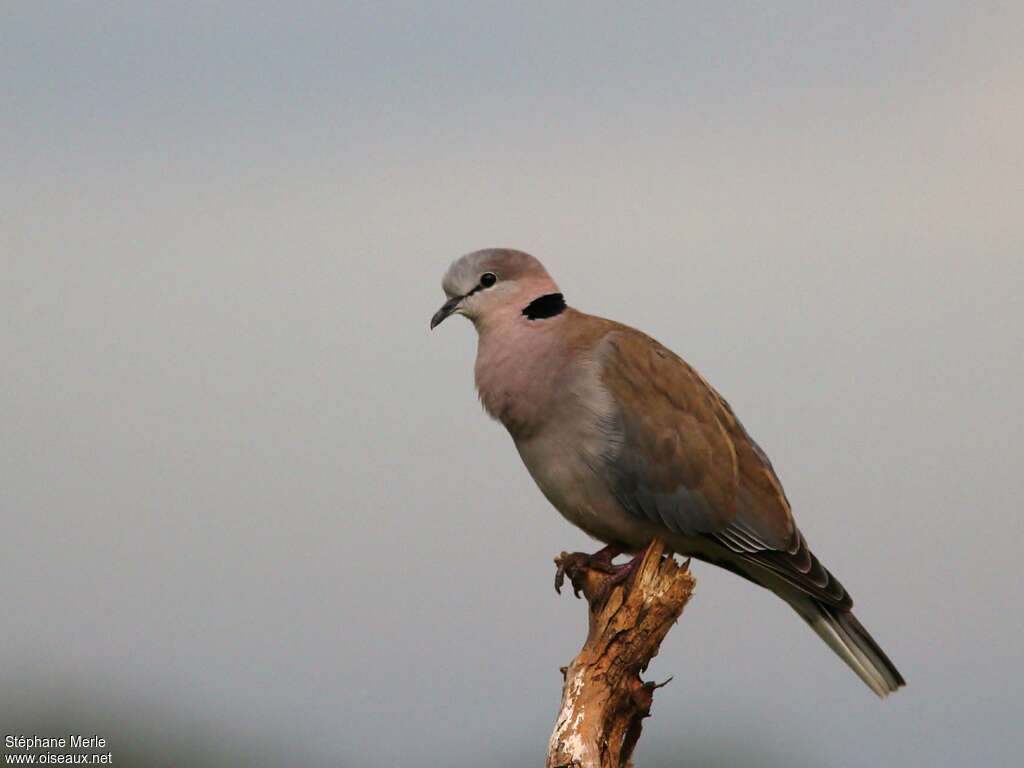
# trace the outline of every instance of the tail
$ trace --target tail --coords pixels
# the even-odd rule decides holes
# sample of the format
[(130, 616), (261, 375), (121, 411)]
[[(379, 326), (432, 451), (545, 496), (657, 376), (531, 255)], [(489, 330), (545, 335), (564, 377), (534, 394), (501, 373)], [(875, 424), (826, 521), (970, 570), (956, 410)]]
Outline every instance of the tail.
[(806, 595), (790, 594), (784, 596), (787, 601), (829, 646), (881, 699), (905, 685), (905, 680), (881, 648), (857, 619), (851, 611), (829, 606)]

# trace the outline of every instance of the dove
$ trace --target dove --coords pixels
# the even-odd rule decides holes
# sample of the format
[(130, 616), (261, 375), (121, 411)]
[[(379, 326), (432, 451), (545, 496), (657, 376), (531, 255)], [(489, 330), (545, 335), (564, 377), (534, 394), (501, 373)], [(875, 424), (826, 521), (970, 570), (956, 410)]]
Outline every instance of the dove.
[[(608, 568), (616, 555), (641, 553), (655, 538), (663, 541), (670, 550), (727, 569), (770, 591), (790, 605), (875, 694), (883, 698), (905, 684), (904, 678), (852, 612), (853, 602), (848, 592), (814, 555), (795, 522), (788, 499), (767, 455), (747, 432), (725, 399), (687, 362), (654, 339), (629, 326), (581, 312), (567, 305), (559, 288), (539, 260), (522, 251), (500, 248), (475, 251), (453, 261), (441, 283), (447, 299), (429, 322), (432, 330), (453, 314), (469, 318), (479, 335), (474, 380), (484, 410), (506, 427), (527, 470), (546, 499), (567, 520), (607, 546), (589, 557)], [(634, 561), (613, 568), (627, 575)]]

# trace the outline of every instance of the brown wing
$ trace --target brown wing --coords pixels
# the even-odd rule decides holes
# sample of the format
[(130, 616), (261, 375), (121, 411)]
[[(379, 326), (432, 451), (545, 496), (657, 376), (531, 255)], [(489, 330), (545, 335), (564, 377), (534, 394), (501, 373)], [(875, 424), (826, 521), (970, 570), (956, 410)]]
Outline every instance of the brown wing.
[(725, 400), (685, 361), (646, 335), (622, 325), (606, 336), (601, 354), (602, 380), (617, 405), (607, 427), (611, 447), (605, 459), (615, 494), (627, 510), (685, 536), (707, 536), (742, 559), (770, 571), (805, 592), (829, 604), (845, 608), (852, 604), (841, 584), (815, 558), (795, 524), (787, 498), (767, 456), (745, 430)]

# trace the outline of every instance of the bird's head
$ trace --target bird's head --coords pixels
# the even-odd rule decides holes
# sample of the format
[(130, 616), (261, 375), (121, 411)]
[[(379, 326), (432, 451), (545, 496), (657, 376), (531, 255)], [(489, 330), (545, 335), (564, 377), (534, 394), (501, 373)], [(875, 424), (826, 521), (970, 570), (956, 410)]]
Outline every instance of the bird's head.
[(560, 313), (565, 307), (558, 287), (538, 260), (524, 252), (508, 249), (486, 249), (469, 253), (453, 262), (443, 278), (442, 287), (448, 299), (432, 318), (430, 324), (431, 330), (453, 314), (463, 314), (478, 326), (497, 320), (524, 315), (529, 319)]

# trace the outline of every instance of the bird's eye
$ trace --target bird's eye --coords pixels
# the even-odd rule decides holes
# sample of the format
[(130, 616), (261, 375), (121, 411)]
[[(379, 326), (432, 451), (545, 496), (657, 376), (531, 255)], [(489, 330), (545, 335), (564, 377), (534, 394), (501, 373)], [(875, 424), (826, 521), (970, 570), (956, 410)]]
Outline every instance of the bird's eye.
[(497, 276), (493, 273), (488, 272), (483, 274), (480, 279), (480, 285), (484, 288), (488, 288), (494, 285), (497, 281)]

